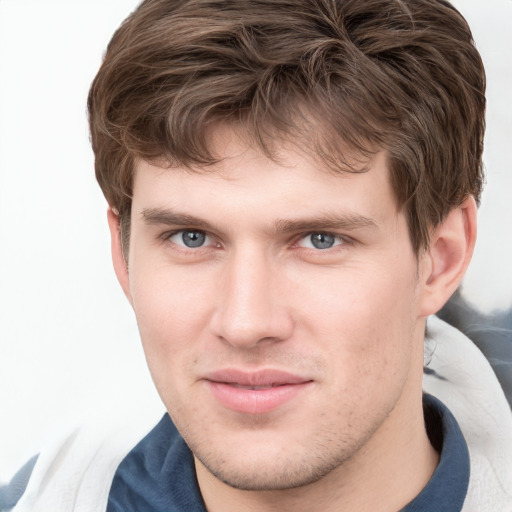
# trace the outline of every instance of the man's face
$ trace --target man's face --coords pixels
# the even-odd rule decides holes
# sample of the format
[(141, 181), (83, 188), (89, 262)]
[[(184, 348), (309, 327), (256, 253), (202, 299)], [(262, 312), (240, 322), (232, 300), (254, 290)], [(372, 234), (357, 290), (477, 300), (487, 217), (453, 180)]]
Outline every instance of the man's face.
[(245, 145), (228, 128), (218, 132), (213, 149), (225, 158), (213, 168), (203, 172), (158, 168), (141, 161), (137, 167), (134, 185), (127, 293), (135, 311), (147, 360), (158, 391), (177, 426), (199, 461), (198, 465), (232, 486), (247, 489), (281, 489), (307, 484), (344, 467), (389, 440), (389, 432), (408, 421), (412, 402), (420, 403), (424, 321), (419, 316), (418, 261), (412, 251), (405, 216), (396, 209), (384, 153), (376, 154), (365, 173), (330, 174), (292, 146), (281, 150), (278, 164)]

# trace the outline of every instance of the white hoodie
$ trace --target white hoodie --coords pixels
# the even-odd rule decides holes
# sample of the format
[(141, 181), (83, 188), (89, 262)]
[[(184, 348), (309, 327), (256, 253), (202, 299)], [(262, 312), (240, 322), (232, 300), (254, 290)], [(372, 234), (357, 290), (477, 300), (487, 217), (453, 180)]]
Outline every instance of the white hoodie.
[[(438, 398), (449, 408), (459, 424), (469, 448), (471, 469), (469, 488), (463, 508), (463, 512), (512, 512), (512, 413), (498, 381), (488, 361), (474, 344), (459, 331), (436, 317), (428, 319), (426, 347), (434, 350), (428, 366), (434, 372), (424, 376), (424, 391)], [(104, 421), (77, 428), (57, 440), (40, 454), (25, 492), (12, 512), (105, 512), (111, 484), (117, 467), (130, 450), (144, 437), (160, 418), (153, 414), (147, 415), (139, 412), (136, 418), (117, 418), (116, 425), (105, 426)]]

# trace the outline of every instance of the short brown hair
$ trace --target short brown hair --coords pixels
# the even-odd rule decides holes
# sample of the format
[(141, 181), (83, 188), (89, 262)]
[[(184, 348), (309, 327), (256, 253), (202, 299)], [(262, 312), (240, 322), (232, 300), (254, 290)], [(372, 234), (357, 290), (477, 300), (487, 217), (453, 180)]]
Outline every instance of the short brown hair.
[[(124, 22), (110, 41), (103, 63), (91, 87), (88, 100), (91, 135), (97, 179), (110, 205), (118, 210), (122, 220), (130, 217), (134, 161), (141, 159), (191, 167), (210, 165), (216, 158), (209, 149), (206, 129), (217, 121), (239, 123), (266, 154), (272, 157), (272, 141), (281, 136), (302, 137), (330, 167), (346, 160), (342, 152), (348, 149), (364, 154), (383, 148), (388, 152), (392, 184), (399, 207), (405, 210), (414, 251), (428, 246), (430, 229), (443, 220), (447, 213), (471, 194), (479, 201), (483, 180), (481, 156), (485, 121), (485, 74), (467, 23), (454, 7), (442, 0), (145, 0)], [(322, 128), (319, 140), (311, 137), (313, 124)]]

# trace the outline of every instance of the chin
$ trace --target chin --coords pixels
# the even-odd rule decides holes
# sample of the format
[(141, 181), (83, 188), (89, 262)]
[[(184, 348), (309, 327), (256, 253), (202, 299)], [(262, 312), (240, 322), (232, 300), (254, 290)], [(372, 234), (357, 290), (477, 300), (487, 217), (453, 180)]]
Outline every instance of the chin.
[(238, 464), (229, 463), (225, 460), (200, 460), (200, 462), (214, 477), (230, 487), (247, 491), (280, 491), (303, 487), (319, 481), (338, 467), (343, 464), (345, 458), (325, 460), (317, 454), (314, 458), (316, 464), (312, 464), (312, 458), (308, 456), (305, 460), (295, 459), (273, 459), (268, 457), (263, 461), (253, 461), (249, 464), (246, 462)]
[(368, 431), (355, 436), (343, 435), (330, 429), (318, 428), (314, 431), (302, 432), (298, 427), (280, 435), (272, 437), (267, 430), (265, 437), (246, 430), (241, 436), (227, 436), (229, 443), (219, 439), (212, 444), (198, 443), (189, 443), (199, 465), (218, 480), (233, 488), (249, 491), (279, 491), (303, 487), (315, 483), (341, 467), (357, 453), (371, 435)]

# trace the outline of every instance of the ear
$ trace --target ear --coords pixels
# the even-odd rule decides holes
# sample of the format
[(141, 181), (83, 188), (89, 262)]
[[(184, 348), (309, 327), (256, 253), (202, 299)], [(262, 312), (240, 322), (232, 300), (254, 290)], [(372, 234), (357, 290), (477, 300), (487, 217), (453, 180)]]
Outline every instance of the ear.
[(109, 207), (107, 213), (108, 222), (111, 236), (111, 250), (114, 269), (119, 282), (131, 305), (132, 303), (129, 281), (128, 265), (123, 253), (121, 238), (119, 216), (111, 207)]
[(432, 233), (430, 246), (421, 257), (420, 276), (422, 288), (420, 306), (420, 316), (425, 317), (435, 313), (441, 309), (460, 284), (471, 259), (476, 239), (477, 225), (477, 207), (474, 199), (471, 195), (461, 205), (450, 212), (441, 224), (436, 227)]

